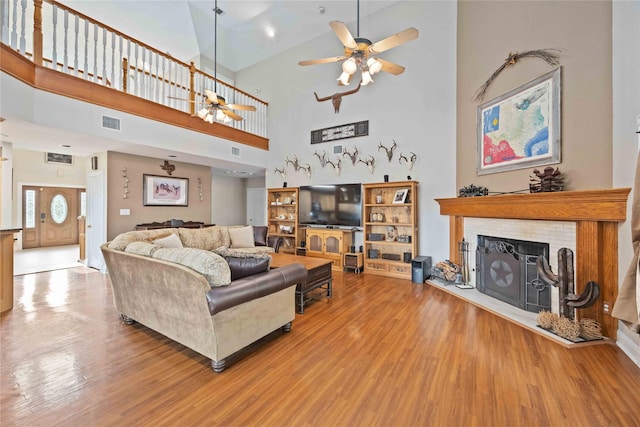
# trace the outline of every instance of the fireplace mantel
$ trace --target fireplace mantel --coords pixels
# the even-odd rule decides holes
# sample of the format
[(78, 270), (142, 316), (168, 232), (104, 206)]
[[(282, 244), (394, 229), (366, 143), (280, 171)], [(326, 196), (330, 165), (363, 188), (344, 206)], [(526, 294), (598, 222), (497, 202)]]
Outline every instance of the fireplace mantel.
[(450, 260), (460, 263), (457, 247), (464, 235), (464, 217), (539, 220), (576, 222), (576, 253), (575, 278), (576, 292), (581, 292), (585, 284), (592, 279), (601, 286), (601, 297), (594, 306), (578, 311), (578, 316), (592, 318), (600, 322), (604, 335), (612, 339), (616, 339), (617, 319), (610, 316), (610, 311), (617, 296), (618, 288), (618, 223), (626, 220), (626, 206), (630, 188), (572, 191), (525, 194), (510, 194), (490, 196), (447, 198), (436, 199), (440, 206), (440, 214), (450, 216)]

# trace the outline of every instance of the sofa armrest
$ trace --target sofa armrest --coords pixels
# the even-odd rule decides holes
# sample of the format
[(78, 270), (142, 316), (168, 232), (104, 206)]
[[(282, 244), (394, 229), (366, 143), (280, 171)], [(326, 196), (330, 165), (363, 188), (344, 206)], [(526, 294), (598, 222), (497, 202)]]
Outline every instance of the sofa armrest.
[(283, 237), (277, 236), (268, 236), (267, 241), (268, 246), (272, 247), (274, 249), (275, 253), (278, 253), (280, 248), (284, 241)]

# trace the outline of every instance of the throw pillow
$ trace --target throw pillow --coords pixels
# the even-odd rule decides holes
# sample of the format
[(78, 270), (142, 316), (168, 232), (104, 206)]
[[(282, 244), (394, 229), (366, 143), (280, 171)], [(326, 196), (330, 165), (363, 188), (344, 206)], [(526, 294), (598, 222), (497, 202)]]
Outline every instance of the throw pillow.
[(178, 228), (178, 231), (180, 238), (184, 246), (187, 247), (206, 250), (212, 250), (223, 245), (229, 245), (229, 236), (226, 227), (216, 226), (212, 226), (201, 229)]
[(165, 236), (169, 234), (178, 234), (178, 229), (174, 228), (169, 228), (167, 229), (144, 230), (136, 231), (131, 231), (119, 234), (114, 240), (109, 243), (108, 247), (115, 250), (124, 251), (128, 244), (135, 241), (145, 241), (149, 242), (153, 239)]
[(270, 255), (263, 253), (254, 253), (238, 252), (225, 246), (216, 248), (214, 252), (224, 258), (227, 262), (231, 271), (231, 281), (259, 273), (268, 271), (270, 268), (270, 264), (272, 259)]
[(253, 234), (254, 242), (255, 246), (267, 246), (267, 241), (268, 227), (266, 226), (253, 226)]
[(164, 237), (158, 238), (153, 240), (152, 243), (164, 248), (182, 248), (183, 246), (181, 241), (178, 235), (174, 234), (169, 235)]
[(186, 248), (158, 248), (153, 254), (153, 258), (176, 263), (191, 269), (203, 275), (212, 287), (221, 286), (225, 286), (231, 283), (231, 272), (228, 263), (220, 256), (213, 252), (198, 249)]
[(245, 227), (229, 228), (229, 232), (231, 243), (231, 248), (246, 248), (255, 247), (254, 239), (253, 234), (253, 226), (247, 226)]
[(159, 248), (159, 246), (148, 242), (140, 241), (135, 241), (137, 242), (132, 242), (127, 245), (125, 249), (125, 252), (143, 256), (152, 257), (153, 253)]

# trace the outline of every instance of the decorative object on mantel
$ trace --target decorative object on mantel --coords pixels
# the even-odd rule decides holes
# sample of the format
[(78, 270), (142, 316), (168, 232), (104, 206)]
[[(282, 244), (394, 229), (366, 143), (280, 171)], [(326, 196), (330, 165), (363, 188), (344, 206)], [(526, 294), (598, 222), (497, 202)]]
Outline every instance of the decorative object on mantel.
[(343, 95), (346, 96), (358, 92), (362, 84), (358, 84), (358, 85), (355, 89), (348, 91), (336, 93), (332, 95), (321, 98), (319, 98), (316, 92), (314, 92), (317, 102), (323, 102), (331, 99), (334, 109), (334, 113), (338, 115)]
[(496, 98), (486, 102), (477, 107), (476, 116), (477, 123), (476, 170), (477, 175), (482, 175), (556, 163), (560, 163), (561, 151), (560, 143), (561, 137), (561, 69), (557, 68)]
[(490, 193), (486, 187), (476, 186), (472, 184), (462, 188), (458, 192), (458, 197), (471, 197), (482, 196), (486, 196)]
[(559, 288), (559, 313), (561, 317), (566, 317), (570, 319), (574, 319), (574, 309), (588, 308), (595, 304), (600, 295), (600, 286), (594, 281), (589, 281), (586, 285), (582, 293), (578, 295), (574, 293), (574, 276), (573, 251), (567, 248), (561, 248), (558, 252), (558, 275), (553, 273), (545, 256), (543, 255), (538, 257), (536, 263), (539, 276), (542, 281)]
[(557, 49), (539, 49), (537, 50), (532, 50), (519, 53), (518, 52), (512, 53), (511, 51), (503, 63), (476, 92), (473, 99), (474, 102), (478, 102), (482, 101), (489, 87), (492, 83), (505, 68), (515, 65), (518, 60), (529, 57), (542, 59), (552, 66), (559, 66), (559, 56), (557, 52), (562, 52)]
[(167, 172), (168, 175), (171, 176), (173, 171), (175, 171), (175, 165), (171, 164), (170, 164), (168, 160), (165, 160), (163, 165), (160, 165), (160, 168)]
[(552, 192), (563, 191), (564, 187), (564, 179), (561, 172), (556, 167), (555, 171), (552, 166), (548, 166), (541, 172), (537, 169), (532, 170), (535, 176), (530, 177), (531, 183), (529, 185), (531, 193), (546, 192)]
[(394, 152), (394, 151), (397, 147), (397, 143), (393, 139), (393, 144), (388, 148), (382, 145), (382, 142), (380, 142), (378, 148), (379, 152), (381, 148), (385, 150), (389, 162), (391, 162)]
[(123, 199), (127, 199), (129, 191), (128, 186), (129, 179), (128, 178), (126, 166), (126, 161), (125, 163), (122, 170), (123, 184)]
[(353, 152), (350, 152), (345, 148), (343, 152), (343, 157), (347, 156), (351, 159), (352, 165), (356, 166), (355, 165), (358, 161), (358, 157), (359, 153), (358, 148), (354, 146), (353, 148)]
[(314, 155), (317, 156), (320, 162), (321, 167), (324, 168), (328, 162), (326, 149), (324, 150), (322, 155), (319, 154), (316, 149), (316, 151), (314, 151)]
[(324, 142), (349, 138), (369, 135), (369, 120), (363, 121), (321, 129), (311, 131), (311, 144), (321, 143)]
[(357, 29), (355, 39), (344, 23), (339, 21), (331, 21), (329, 25), (344, 46), (344, 55), (327, 58), (300, 61), (299, 65), (303, 66), (316, 64), (331, 63), (342, 61), (342, 73), (337, 80), (339, 85), (348, 85), (352, 76), (356, 71), (361, 70), (361, 82), (363, 86), (373, 82), (371, 75), (383, 71), (397, 76), (405, 71), (404, 67), (373, 56), (408, 42), (418, 37), (418, 30), (411, 27), (375, 43), (359, 36), (360, 10), (360, 1), (357, 0)]
[(358, 162), (366, 164), (371, 174), (372, 173), (373, 175), (375, 164), (375, 158), (372, 156), (370, 154), (366, 160), (359, 159)]
[(403, 160), (407, 163), (408, 167), (408, 170), (411, 170), (417, 158), (416, 154), (412, 152), (411, 151), (409, 157), (405, 156), (401, 152), (399, 158), (399, 163), (402, 164)]

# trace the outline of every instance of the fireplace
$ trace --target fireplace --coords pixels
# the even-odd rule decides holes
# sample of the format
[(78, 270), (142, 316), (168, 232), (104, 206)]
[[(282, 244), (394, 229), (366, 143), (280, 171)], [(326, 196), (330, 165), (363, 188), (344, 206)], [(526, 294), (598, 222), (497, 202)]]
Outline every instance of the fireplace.
[(527, 311), (537, 313), (542, 310), (551, 311), (551, 288), (539, 278), (536, 265), (537, 257), (544, 255), (548, 260), (549, 256), (549, 244), (537, 242), (478, 235), (476, 253), (476, 288), (480, 292)]
[[(530, 227), (523, 228), (522, 234), (503, 233), (495, 228), (477, 234), (507, 236), (524, 240), (549, 242), (550, 263), (553, 271), (558, 271), (554, 262), (557, 258), (558, 249), (564, 247), (571, 248), (575, 255), (574, 273), (577, 293), (582, 292), (586, 283), (592, 280), (601, 285), (601, 296), (594, 306), (583, 310), (578, 314), (579, 318), (588, 317), (596, 320), (602, 325), (603, 335), (615, 340), (618, 320), (610, 315), (609, 311), (617, 296), (618, 284), (618, 223), (626, 220), (626, 206), (630, 188), (569, 191), (558, 192), (436, 199), (440, 206), (440, 214), (450, 216), (450, 259), (460, 264), (458, 244), (464, 237), (470, 244), (470, 254), (474, 254), (476, 241), (466, 237), (472, 220), (515, 221), (535, 221), (537, 230), (540, 223), (571, 225), (564, 230), (555, 230), (541, 238), (529, 236)], [(564, 238), (570, 235), (571, 242), (552, 243), (556, 237)], [(558, 306), (556, 292), (552, 293), (552, 309)], [(498, 301), (483, 294), (476, 293), (489, 300)], [(513, 310), (526, 314), (531, 314), (522, 310)], [(470, 280), (475, 282), (475, 275), (471, 275)], [(537, 330), (534, 323), (530, 330)], [(524, 327), (529, 327), (528, 323), (521, 323)]]

